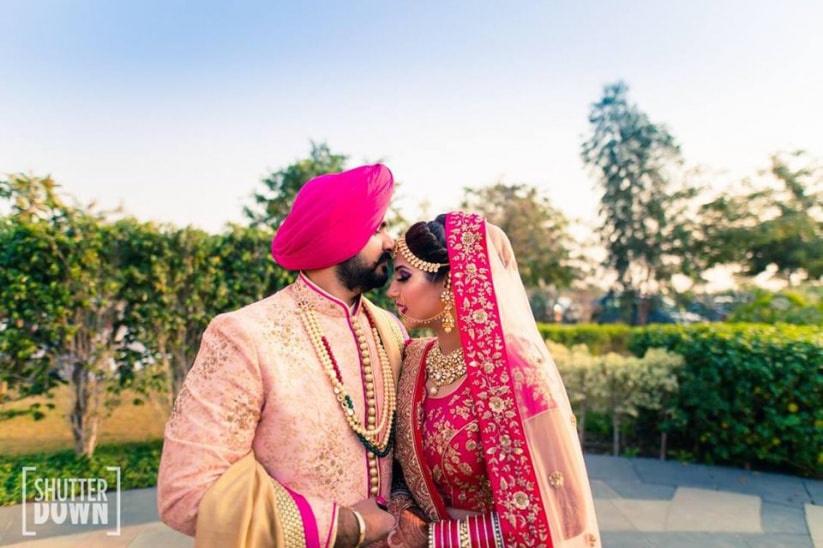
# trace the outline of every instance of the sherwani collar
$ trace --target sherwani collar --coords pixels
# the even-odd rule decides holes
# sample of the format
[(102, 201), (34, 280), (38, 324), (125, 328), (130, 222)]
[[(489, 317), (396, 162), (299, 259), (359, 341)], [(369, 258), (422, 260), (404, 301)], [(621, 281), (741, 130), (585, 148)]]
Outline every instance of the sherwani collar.
[(357, 317), (360, 313), (362, 308), (361, 296), (357, 297), (353, 306), (351, 307), (346, 303), (323, 289), (316, 284), (304, 273), (300, 272), (295, 283), (301, 286), (304, 294), (316, 312), (326, 316), (346, 318), (350, 320)]

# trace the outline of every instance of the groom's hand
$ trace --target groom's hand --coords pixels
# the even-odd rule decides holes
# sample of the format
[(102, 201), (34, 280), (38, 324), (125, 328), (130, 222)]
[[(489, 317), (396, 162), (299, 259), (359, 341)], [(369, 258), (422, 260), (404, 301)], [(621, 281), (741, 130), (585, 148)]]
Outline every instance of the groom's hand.
[(363, 544), (365, 545), (385, 539), (388, 534), (395, 526), (395, 517), (378, 507), (373, 497), (359, 502), (349, 508), (342, 507), (338, 515), (338, 528), (337, 539), (335, 543), (335, 548), (350, 548), (356, 545), (359, 535), (359, 525), (352, 511), (357, 511), (362, 517), (365, 524), (366, 534)]

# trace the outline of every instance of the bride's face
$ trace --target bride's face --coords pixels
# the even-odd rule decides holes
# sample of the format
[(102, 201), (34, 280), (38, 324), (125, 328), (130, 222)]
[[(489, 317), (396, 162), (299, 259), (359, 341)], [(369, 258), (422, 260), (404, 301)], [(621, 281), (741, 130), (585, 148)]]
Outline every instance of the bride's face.
[[(394, 263), (395, 273), (387, 293), (388, 297), (394, 300), (397, 309), (408, 328), (418, 325), (417, 320), (425, 320), (436, 316), (443, 310), (443, 305), (440, 299), (440, 295), (443, 289), (445, 279), (437, 282), (430, 281), (426, 273), (413, 267), (398, 254)], [(440, 322), (434, 322), (431, 327), (437, 327)]]

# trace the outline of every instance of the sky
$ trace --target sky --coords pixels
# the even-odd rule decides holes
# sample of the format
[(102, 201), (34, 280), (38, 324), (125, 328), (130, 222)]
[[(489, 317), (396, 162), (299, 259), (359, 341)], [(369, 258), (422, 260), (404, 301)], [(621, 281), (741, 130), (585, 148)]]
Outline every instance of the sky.
[(54, 176), (66, 193), (107, 208), (121, 205), (136, 217), (219, 230), (224, 222), (242, 220), (242, 208), (265, 175), (307, 154), (311, 140), (328, 143), (332, 150), (349, 155), (351, 165), (384, 160), (401, 184), (396, 203), (414, 220), (424, 199), (432, 214), (457, 207), (464, 187), (502, 182), (538, 185), (569, 217), (594, 221), (599, 193), (580, 159), (580, 146), (589, 131), (587, 114), (605, 84), (622, 78), (630, 87), (630, 97), (656, 122), (665, 123), (681, 145), (686, 161), (703, 168), (717, 189), (766, 167), (771, 152), (801, 148), (823, 158), (823, 69), (823, 1), (575, 1), (511, 2), (465, 1), (238, 2), (2, 0), (0, 10), (0, 175), (15, 172)]

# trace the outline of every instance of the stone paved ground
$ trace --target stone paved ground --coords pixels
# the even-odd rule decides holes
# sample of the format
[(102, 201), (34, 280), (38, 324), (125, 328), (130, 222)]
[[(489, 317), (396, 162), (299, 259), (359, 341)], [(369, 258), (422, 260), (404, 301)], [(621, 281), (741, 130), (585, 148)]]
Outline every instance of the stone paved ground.
[[(736, 469), (684, 464), (637, 458), (633, 459), (588, 455), (587, 460), (604, 547), (610, 548), (741, 547), (766, 548), (823, 547), (823, 482), (791, 476), (744, 471)], [(128, 546), (142, 548), (193, 546), (192, 540), (171, 530), (157, 520), (154, 488), (123, 492), (122, 503), (122, 528), (119, 536), (107, 536), (105, 529), (66, 527), (37, 528), (37, 537), (21, 536), (22, 510), (20, 506), (0, 508), (0, 545), (18, 545), (27, 548), (48, 548)]]

